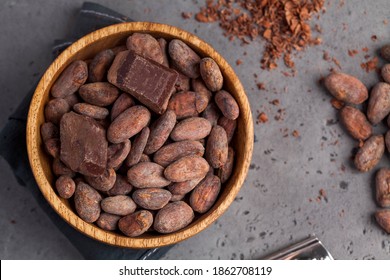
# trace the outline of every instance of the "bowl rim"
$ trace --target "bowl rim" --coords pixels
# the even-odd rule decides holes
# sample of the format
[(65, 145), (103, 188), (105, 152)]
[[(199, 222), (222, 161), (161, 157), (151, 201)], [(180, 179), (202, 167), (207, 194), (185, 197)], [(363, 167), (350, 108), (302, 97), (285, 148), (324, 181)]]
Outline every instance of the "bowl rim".
[[(94, 239), (110, 245), (138, 249), (152, 248), (171, 245), (187, 239), (204, 230), (219, 218), (227, 209), (237, 195), (247, 175), (252, 156), (254, 135), (252, 115), (248, 100), (243, 87), (233, 69), (228, 63), (211, 45), (189, 32), (171, 25), (151, 22), (130, 22), (128, 23), (121, 23), (102, 28), (86, 35), (72, 44), (57, 57), (47, 69), (38, 84), (31, 100), (27, 119), (26, 138), (28, 157), (33, 174), (40, 190), (48, 203), (67, 223), (80, 232)], [(225, 76), (229, 76), (230, 80), (234, 80), (232, 86), (239, 95), (240, 116), (243, 120), (245, 133), (245, 146), (243, 150), (243, 157), (244, 161), (239, 163), (241, 168), (239, 173), (234, 175), (234, 185), (221, 203), (204, 214), (197, 220), (182, 230), (164, 235), (132, 238), (112, 232), (106, 231), (84, 221), (70, 209), (56, 193), (46, 176), (39, 155), (41, 148), (37, 140), (40, 136), (40, 130), (38, 117), (45, 93), (51, 85), (54, 75), (74, 60), (73, 56), (96, 41), (104, 39), (117, 33), (127, 33), (131, 32), (156, 33), (180, 39), (190, 45), (203, 50), (218, 63)]]

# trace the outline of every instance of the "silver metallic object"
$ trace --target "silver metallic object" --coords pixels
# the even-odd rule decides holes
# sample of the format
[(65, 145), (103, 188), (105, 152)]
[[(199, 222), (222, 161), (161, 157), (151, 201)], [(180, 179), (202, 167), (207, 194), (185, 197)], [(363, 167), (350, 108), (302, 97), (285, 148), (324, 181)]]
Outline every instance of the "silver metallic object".
[(308, 238), (302, 241), (285, 248), (265, 257), (264, 260), (334, 260), (330, 253), (323, 245), (319, 239), (314, 235), (313, 235)]

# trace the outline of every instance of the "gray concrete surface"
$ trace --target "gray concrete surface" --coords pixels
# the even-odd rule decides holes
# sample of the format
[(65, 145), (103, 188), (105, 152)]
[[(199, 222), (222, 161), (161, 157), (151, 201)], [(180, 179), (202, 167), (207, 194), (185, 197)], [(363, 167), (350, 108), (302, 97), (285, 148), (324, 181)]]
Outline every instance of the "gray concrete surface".
[[(97, 2), (123, 13), (136, 20), (161, 22), (179, 26), (210, 42), (231, 64), (245, 87), (255, 119), (259, 111), (265, 111), (271, 119), (265, 124), (255, 124), (256, 139), (251, 167), (247, 179), (236, 200), (225, 214), (212, 226), (196, 236), (178, 245), (166, 255), (165, 259), (257, 259), (315, 232), (337, 259), (390, 259), (390, 238), (376, 225), (372, 215), (377, 208), (374, 201), (373, 182), (374, 171), (361, 175), (351, 165), (351, 152), (356, 144), (337, 123), (336, 111), (329, 105), (330, 97), (318, 83), (320, 77), (326, 75), (334, 64), (323, 59), (323, 50), (339, 60), (343, 71), (357, 76), (370, 88), (378, 79), (375, 72), (365, 73), (359, 65), (364, 59), (363, 47), (369, 47), (368, 55), (374, 55), (380, 46), (390, 42), (390, 26), (383, 23), (388, 17), (390, 8), (387, 0), (346, 1), (342, 8), (339, 1), (327, 1), (327, 12), (312, 23), (321, 25), (323, 43), (298, 54), (295, 59), (298, 72), (295, 78), (285, 77), (282, 72), (287, 70), (282, 66), (271, 72), (260, 70), (259, 63), (263, 42), (259, 40), (247, 46), (240, 46), (239, 42), (229, 43), (216, 24), (201, 24), (192, 19), (184, 20), (181, 16), (182, 11), (197, 12), (203, 1), (110, 1), (106, 0)], [(0, 101), (0, 124), (1, 128), (25, 94), (49, 64), (51, 59), (50, 50), (53, 39), (64, 37), (70, 29), (77, 10), (83, 1), (1, 0), (0, 5)], [(0, 158), (0, 255), (1, 259), (78, 259), (82, 257), (39, 208), (29, 192), (18, 185), (5, 161)], [(277, 122), (274, 118), (279, 108), (285, 108), (284, 121)], [(354, 57), (348, 57), (348, 49), (356, 49), (360, 52)], [(387, 153), (379, 166), (389, 166), (389, 157)], [(327, 199), (316, 200), (322, 188), (326, 193)], [(266, 89), (261, 91), (257, 89), (256, 82), (264, 82)], [(280, 99), (280, 107), (270, 105), (269, 100)], [(375, 128), (375, 133), (382, 133), (387, 130), (381, 125)], [(300, 135), (297, 139), (291, 136), (292, 130), (298, 130)], [(239, 58), (244, 62), (238, 66), (234, 63)], [(285, 128), (290, 137), (283, 137)], [(371, 40), (372, 35), (378, 36), (376, 41)]]

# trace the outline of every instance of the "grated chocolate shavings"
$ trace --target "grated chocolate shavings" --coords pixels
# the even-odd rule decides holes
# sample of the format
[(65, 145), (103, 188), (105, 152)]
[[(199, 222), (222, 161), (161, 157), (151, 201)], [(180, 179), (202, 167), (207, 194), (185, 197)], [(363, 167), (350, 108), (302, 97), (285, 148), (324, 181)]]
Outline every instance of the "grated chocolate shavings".
[[(324, 5), (324, 0), (281, 0), (277, 1), (271, 0), (219, 0), (215, 2), (212, 0), (207, 0), (205, 6), (195, 15), (195, 19), (200, 22), (213, 22), (217, 21), (224, 31), (224, 35), (230, 40), (239, 39), (244, 44), (248, 44), (259, 36), (265, 39), (266, 43), (261, 60), (261, 68), (270, 70), (277, 67), (277, 61), (282, 57), (287, 67), (294, 68), (294, 63), (291, 59), (291, 54), (295, 51), (300, 51), (309, 45), (316, 45), (321, 43), (321, 39), (313, 37), (312, 33), (312, 29), (308, 23), (312, 15), (320, 12)], [(320, 27), (316, 26), (314, 30), (320, 32)]]

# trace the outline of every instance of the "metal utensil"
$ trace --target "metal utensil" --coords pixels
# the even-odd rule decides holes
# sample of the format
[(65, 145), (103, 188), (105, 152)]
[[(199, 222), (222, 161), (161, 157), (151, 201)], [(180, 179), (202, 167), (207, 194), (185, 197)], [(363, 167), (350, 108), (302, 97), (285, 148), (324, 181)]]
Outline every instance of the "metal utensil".
[(311, 235), (310, 237), (306, 239), (295, 244), (291, 245), (272, 254), (265, 257), (264, 260), (334, 260), (329, 251), (325, 248), (321, 242), (315, 235)]

